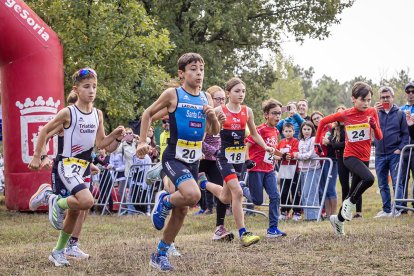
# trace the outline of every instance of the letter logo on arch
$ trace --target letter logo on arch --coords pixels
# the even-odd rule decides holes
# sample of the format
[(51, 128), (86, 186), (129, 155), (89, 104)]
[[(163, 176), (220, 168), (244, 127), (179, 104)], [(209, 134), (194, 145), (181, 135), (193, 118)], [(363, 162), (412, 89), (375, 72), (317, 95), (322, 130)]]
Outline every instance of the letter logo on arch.
[[(42, 96), (38, 96), (35, 102), (30, 98), (26, 98), (24, 102), (16, 101), (16, 107), (20, 109), (21, 139), (21, 150), (22, 148), (21, 156), (24, 163), (28, 164), (33, 156), (34, 151), (39, 133), (42, 127), (56, 116), (60, 104), (60, 100), (54, 101), (51, 96), (46, 102)], [(57, 137), (55, 136), (46, 144), (47, 154), (54, 157), (57, 153)]]

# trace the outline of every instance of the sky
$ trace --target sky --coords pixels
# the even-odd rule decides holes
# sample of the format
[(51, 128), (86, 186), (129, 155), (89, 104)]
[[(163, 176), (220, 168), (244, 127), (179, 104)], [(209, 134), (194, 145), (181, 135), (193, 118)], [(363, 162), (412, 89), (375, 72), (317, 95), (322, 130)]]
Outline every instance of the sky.
[(314, 80), (326, 75), (343, 82), (350, 80), (359, 75), (372, 79), (376, 84), (383, 78), (390, 78), (396, 75), (401, 70), (409, 71), (409, 76), (414, 80), (414, 0), (356, 0), (353, 6), (345, 10), (338, 16), (342, 19), (339, 25), (334, 25), (329, 28), (331, 35), (323, 41), (307, 38), (303, 44), (287, 40), (282, 45), (284, 54), (293, 58), (294, 63), (306, 69), (312, 66), (315, 70)]

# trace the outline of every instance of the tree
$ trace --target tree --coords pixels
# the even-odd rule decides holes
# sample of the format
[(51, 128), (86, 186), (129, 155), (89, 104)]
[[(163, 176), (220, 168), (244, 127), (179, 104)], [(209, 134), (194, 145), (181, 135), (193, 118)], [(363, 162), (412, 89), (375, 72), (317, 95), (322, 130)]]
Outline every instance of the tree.
[(342, 105), (345, 103), (340, 99), (339, 99), (338, 95), (343, 95), (346, 90), (344, 86), (340, 84), (338, 80), (334, 80), (330, 77), (325, 75), (316, 82), (316, 87), (312, 90), (312, 94), (310, 96), (309, 105), (312, 110), (318, 110), (327, 115), (334, 113), (337, 106)]
[(156, 99), (162, 89), (163, 84), (169, 77), (159, 64), (164, 57), (171, 51), (172, 45), (168, 37), (169, 33), (166, 29), (158, 28), (156, 20), (147, 15), (142, 5), (132, 1), (123, 0), (113, 1), (100, 1), (92, 0), (82, 1), (60, 0), (29, 0), (28, 3), (44, 21), (52, 27), (59, 36), (64, 46), (65, 88), (66, 93), (70, 92), (72, 86), (71, 75), (76, 69), (89, 66), (97, 70), (98, 76), (98, 95), (95, 105), (102, 110), (111, 129), (119, 123), (125, 123), (134, 118)]
[(257, 69), (245, 70), (240, 76), (246, 84), (247, 88), (245, 103), (253, 110), (256, 124), (263, 122), (262, 102), (268, 98), (267, 92), (271, 87), (276, 78), (273, 67), (269, 63), (262, 66), (254, 67), (252, 64), (252, 67)]
[(275, 74), (276, 78), (274, 83), (272, 85), (271, 89), (268, 90), (268, 95), (278, 100), (283, 104), (293, 101), (297, 101), (305, 98), (304, 90), (302, 84), (303, 79), (296, 75), (297, 72), (293, 63), (291, 59), (285, 59), (280, 53), (276, 57), (276, 67)]
[(340, 23), (339, 14), (346, 8), (353, 4), (353, 0), (299, 0), (295, 1), (285, 0), (209, 0), (141, 0), (149, 14), (156, 17), (160, 23), (160, 28), (167, 28), (171, 33), (170, 37), (176, 46), (172, 53), (167, 58), (164, 63), (168, 72), (172, 75), (176, 70), (176, 61), (182, 53), (192, 51), (200, 53), (206, 59), (206, 85), (218, 84), (226, 80), (235, 73), (239, 74), (247, 68), (251, 60), (260, 60), (260, 50), (265, 48), (275, 52), (279, 49), (281, 37), (287, 34), (293, 35), (298, 41), (302, 41), (307, 37), (323, 39), (329, 35), (328, 26)]

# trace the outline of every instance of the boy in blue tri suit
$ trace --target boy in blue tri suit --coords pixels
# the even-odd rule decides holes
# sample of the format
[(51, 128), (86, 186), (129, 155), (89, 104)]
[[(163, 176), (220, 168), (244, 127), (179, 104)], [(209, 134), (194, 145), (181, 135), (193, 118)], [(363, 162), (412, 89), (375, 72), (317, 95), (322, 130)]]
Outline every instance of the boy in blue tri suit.
[[(199, 160), (202, 156), (202, 142), (205, 132), (211, 134), (217, 134), (221, 128), (213, 107), (211, 96), (199, 90), (203, 83), (204, 73), (204, 59), (197, 53), (186, 53), (178, 61), (178, 75), (183, 82), (181, 87), (167, 89), (160, 96), (157, 101), (145, 110), (142, 116), (140, 138), (137, 150), (137, 157), (147, 154), (149, 149), (145, 139), (153, 116), (164, 110), (168, 110), (170, 125), (170, 136), (167, 147), (164, 152), (162, 158), (163, 170), (175, 186), (177, 190), (170, 194), (165, 191), (157, 192), (155, 205), (151, 214), (152, 223), (157, 230), (163, 230), (167, 216), (172, 209), (172, 215), (164, 231), (163, 236), (158, 245), (157, 252), (151, 255), (150, 266), (163, 271), (169, 271), (173, 269), (168, 260), (167, 251), (181, 228), (189, 206), (193, 206), (200, 200), (201, 194), (196, 181), (198, 174)], [(221, 119), (224, 115), (218, 114)]]

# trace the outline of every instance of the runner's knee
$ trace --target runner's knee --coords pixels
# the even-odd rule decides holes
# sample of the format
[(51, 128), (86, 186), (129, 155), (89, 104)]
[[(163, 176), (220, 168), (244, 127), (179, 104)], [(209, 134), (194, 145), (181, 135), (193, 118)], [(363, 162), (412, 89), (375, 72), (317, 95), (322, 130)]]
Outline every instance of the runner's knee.
[(199, 189), (193, 189), (188, 191), (182, 192), (182, 193), (185, 199), (189, 206), (190, 205), (194, 205), (198, 203), (201, 197), (201, 193)]

